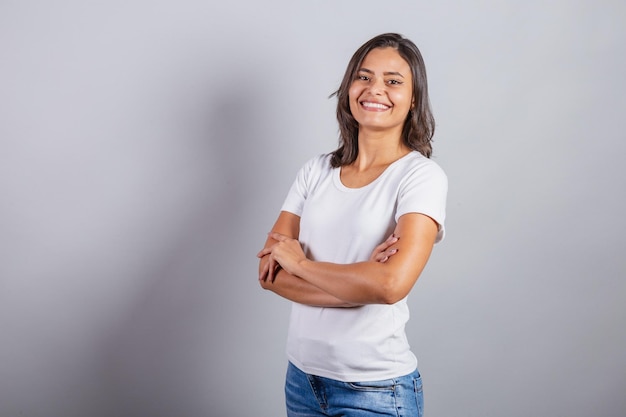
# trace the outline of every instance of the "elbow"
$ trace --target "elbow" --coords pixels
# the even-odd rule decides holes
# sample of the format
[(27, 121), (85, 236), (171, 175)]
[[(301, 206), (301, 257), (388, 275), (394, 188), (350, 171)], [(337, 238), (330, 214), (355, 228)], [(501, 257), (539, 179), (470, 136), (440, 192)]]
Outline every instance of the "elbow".
[(270, 290), (272, 287), (272, 283), (267, 279), (259, 279), (259, 283), (262, 289), (266, 290)]
[(394, 304), (402, 300), (407, 295), (400, 295), (398, 291), (388, 290), (390, 291), (385, 291), (380, 295), (379, 300), (379, 304), (383, 304), (390, 305)]
[(379, 303), (382, 304), (392, 305), (402, 300), (409, 294), (410, 288), (407, 289), (403, 284), (401, 280), (391, 277), (387, 277), (381, 287), (378, 295)]

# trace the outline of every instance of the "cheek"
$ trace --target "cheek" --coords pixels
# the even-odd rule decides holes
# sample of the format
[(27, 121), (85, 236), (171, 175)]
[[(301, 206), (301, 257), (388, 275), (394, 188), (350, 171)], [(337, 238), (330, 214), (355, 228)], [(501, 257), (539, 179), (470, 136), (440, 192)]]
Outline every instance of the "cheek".
[(359, 97), (360, 93), (360, 89), (359, 88), (355, 86), (351, 86), (348, 91), (348, 93), (349, 101), (351, 102), (355, 100)]
[(348, 92), (349, 106), (351, 111), (354, 112), (355, 108), (358, 104), (358, 97), (359, 97), (361, 93), (360, 89), (352, 87), (351, 87)]
[(355, 118), (358, 117), (358, 110), (356, 102), (355, 102), (351, 100), (349, 103), (349, 107), (351, 115)]
[(412, 95), (409, 93), (398, 93), (393, 99), (395, 104), (397, 105), (401, 105), (402, 107), (406, 107), (410, 108), (412, 105)]

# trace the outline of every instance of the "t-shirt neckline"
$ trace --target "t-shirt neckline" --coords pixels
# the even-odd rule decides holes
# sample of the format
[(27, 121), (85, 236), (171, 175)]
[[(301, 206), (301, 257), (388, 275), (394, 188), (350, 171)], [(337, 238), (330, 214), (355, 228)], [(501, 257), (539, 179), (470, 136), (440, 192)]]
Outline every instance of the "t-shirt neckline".
[(339, 190), (347, 192), (357, 192), (365, 190), (372, 187), (377, 183), (381, 181), (392, 169), (402, 161), (406, 159), (411, 155), (412, 155), (417, 151), (410, 151), (410, 152), (396, 160), (387, 166), (379, 176), (369, 183), (361, 187), (354, 188), (352, 187), (346, 187), (341, 180), (340, 174), (341, 172), (341, 167), (335, 168), (333, 172), (333, 180), (335, 185)]

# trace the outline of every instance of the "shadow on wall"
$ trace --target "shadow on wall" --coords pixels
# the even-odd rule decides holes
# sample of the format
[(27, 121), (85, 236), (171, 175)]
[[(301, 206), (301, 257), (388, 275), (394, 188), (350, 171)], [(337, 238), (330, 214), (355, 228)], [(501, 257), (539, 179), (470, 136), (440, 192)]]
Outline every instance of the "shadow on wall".
[[(251, 103), (260, 102), (261, 95), (248, 87), (235, 91), (229, 90), (212, 94), (207, 105), (191, 116), (197, 127), (192, 133), (193, 137), (181, 141), (181, 146), (192, 146), (203, 179), (198, 183), (194, 209), (179, 233), (175, 250), (155, 261), (145, 288), (137, 299), (129, 314), (110, 339), (103, 365), (103, 378), (112, 403), (109, 415), (140, 416), (183, 416), (218, 415), (225, 417), (233, 410), (225, 404), (224, 393), (233, 390), (224, 380), (226, 373), (234, 374), (232, 367), (236, 358), (238, 321), (245, 319), (235, 300), (240, 298), (242, 277), (249, 278), (251, 265), (256, 268), (255, 259), (233, 262), (237, 257), (231, 249), (237, 247), (239, 231), (256, 173), (261, 172), (259, 130), (265, 118)], [(246, 286), (256, 290), (256, 285)]]

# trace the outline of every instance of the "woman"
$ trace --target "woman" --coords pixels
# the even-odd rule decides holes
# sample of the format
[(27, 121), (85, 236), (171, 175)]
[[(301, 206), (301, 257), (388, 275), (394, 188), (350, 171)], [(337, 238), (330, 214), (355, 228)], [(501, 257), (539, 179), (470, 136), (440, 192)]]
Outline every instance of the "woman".
[(352, 57), (336, 95), (338, 100), (337, 113), (340, 129), (340, 147), (332, 153), (311, 159), (300, 170), (264, 247), (260, 252), (259, 279), (262, 287), (293, 301), (287, 344), (288, 366), (285, 390), (288, 416), (421, 416), (423, 412), (422, 384), (416, 358), (410, 350), (404, 328), (409, 316), (406, 298), (426, 264), (434, 244), (443, 238), (447, 179), (440, 167), (430, 159), (434, 121), (430, 108), (424, 63), (418, 48), (409, 40), (397, 34), (383, 34), (372, 39), (359, 48)]

